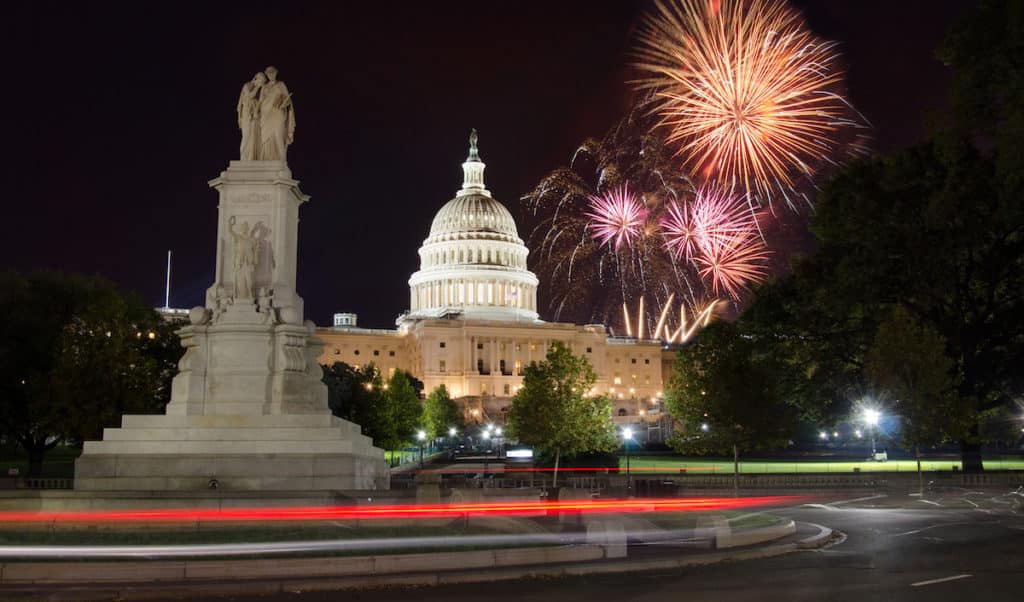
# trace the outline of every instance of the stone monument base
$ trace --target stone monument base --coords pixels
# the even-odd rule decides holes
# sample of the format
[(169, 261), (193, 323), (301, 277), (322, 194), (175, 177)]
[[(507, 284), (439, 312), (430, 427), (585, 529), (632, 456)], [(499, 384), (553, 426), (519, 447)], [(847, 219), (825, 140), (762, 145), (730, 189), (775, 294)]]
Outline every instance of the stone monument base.
[(75, 468), (75, 489), (83, 491), (195, 491), (216, 489), (223, 491), (328, 491), (389, 488), (389, 473), (382, 450), (373, 447), (371, 440), (360, 433), (359, 426), (326, 413), (317, 414), (268, 415), (123, 415), (121, 428), (105, 429), (103, 441), (87, 441)]

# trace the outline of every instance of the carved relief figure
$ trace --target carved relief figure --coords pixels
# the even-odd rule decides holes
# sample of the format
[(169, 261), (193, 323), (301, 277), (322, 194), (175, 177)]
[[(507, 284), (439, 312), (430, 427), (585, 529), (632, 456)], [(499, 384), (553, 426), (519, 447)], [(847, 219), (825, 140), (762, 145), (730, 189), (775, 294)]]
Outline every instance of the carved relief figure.
[[(229, 231), (233, 240), (234, 275), (235, 279), (235, 297), (242, 299), (252, 299), (254, 295), (254, 280), (256, 261), (257, 241), (249, 230), (248, 222), (243, 222), (238, 233), (235, 229), (236, 217), (232, 216), (229, 220)], [(255, 225), (257, 229), (262, 225), (261, 221)]]
[(285, 84), (277, 79), (277, 69), (271, 66), (265, 70), (268, 81), (261, 88), (259, 98), (259, 127), (260, 143), (257, 157), (261, 160), (273, 160), (282, 161), (286, 159), (287, 146), (293, 142), (295, 126), (294, 109), (291, 102), (291, 96)]
[(256, 258), (256, 264), (254, 280), (254, 284), (257, 289), (271, 286), (273, 281), (273, 271), (276, 266), (273, 251), (273, 246), (271, 236), (271, 229), (262, 223), (264, 222), (259, 222), (252, 228), (252, 234), (255, 240)]
[(237, 105), (238, 122), (241, 133), (240, 158), (244, 160), (256, 160), (260, 141), (259, 128), (259, 116), (258, 112), (260, 91), (266, 82), (266, 75), (262, 72), (258, 72), (251, 81), (245, 83), (242, 88)]

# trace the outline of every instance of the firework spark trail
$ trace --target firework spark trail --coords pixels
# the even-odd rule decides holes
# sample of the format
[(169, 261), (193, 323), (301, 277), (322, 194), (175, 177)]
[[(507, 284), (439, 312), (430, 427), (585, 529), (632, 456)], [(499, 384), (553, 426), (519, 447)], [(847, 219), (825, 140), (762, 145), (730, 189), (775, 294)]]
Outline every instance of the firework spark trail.
[(771, 0), (657, 0), (656, 9), (644, 22), (636, 66), (647, 75), (636, 84), (654, 93), (653, 108), (668, 131), (667, 142), (678, 145), (676, 151), (691, 174), (723, 188), (742, 192), (753, 210), (756, 200), (771, 204), (774, 192), (782, 195), (790, 206), (798, 177), (812, 178), (818, 165), (833, 162), (838, 130), (865, 126), (851, 116), (852, 107), (836, 90), (843, 84), (835, 44), (819, 40), (805, 26), (801, 17), (784, 3)]
[(770, 253), (756, 233), (750, 232), (744, 236), (730, 240), (715, 240), (697, 260), (701, 277), (710, 280), (715, 294), (727, 294), (738, 301), (741, 293), (748, 289), (749, 283), (762, 281), (767, 273), (767, 263)]
[(587, 198), (591, 202), (590, 209), (585, 215), (591, 219), (589, 226), (594, 236), (602, 246), (614, 241), (614, 248), (617, 252), (625, 243), (630, 248), (636, 239), (642, 236), (647, 216), (647, 211), (641, 199), (629, 191), (627, 183), (619, 187), (613, 188), (603, 195), (592, 195)]

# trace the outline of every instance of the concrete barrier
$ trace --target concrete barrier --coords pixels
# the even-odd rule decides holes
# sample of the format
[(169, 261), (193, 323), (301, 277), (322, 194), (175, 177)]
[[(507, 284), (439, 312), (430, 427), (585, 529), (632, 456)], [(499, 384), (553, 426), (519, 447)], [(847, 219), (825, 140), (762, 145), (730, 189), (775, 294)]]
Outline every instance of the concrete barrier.
[(605, 553), (605, 558), (611, 559), (627, 557), (627, 544), (626, 533), (621, 522), (600, 519), (587, 521), (586, 528), (586, 540), (588, 544), (596, 545), (602, 547)]
[(394, 576), (413, 573), (436, 573), (444, 571), (503, 568), (527, 565), (543, 565), (601, 560), (606, 557), (606, 547), (586, 544), (558, 546), (453, 552), (443, 554), (427, 553), (345, 557), (235, 560), (81, 562), (17, 562), (0, 564), (0, 584), (140, 583), (151, 582), (183, 582), (232, 579), (273, 579), (362, 576)]

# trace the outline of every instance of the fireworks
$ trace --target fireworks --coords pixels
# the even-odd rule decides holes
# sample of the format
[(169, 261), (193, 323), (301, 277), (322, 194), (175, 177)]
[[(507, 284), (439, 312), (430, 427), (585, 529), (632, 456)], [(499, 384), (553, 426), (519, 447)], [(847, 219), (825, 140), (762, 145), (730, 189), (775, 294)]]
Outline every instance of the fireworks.
[(711, 281), (713, 292), (717, 295), (726, 294), (738, 300), (742, 291), (746, 290), (748, 283), (761, 281), (766, 273), (766, 262), (769, 255), (755, 232), (749, 232), (731, 240), (725, 241), (713, 241), (696, 261), (700, 268), (701, 277)]
[(646, 74), (638, 86), (653, 93), (653, 108), (667, 130), (667, 142), (676, 146), (676, 153), (693, 177), (770, 203), (775, 190), (781, 192), (788, 201), (799, 176), (811, 177), (820, 165), (830, 161), (838, 145), (837, 132), (848, 127), (864, 127), (852, 117), (853, 109), (837, 91), (844, 76), (838, 66), (835, 44), (819, 40), (806, 28), (800, 16), (783, 3), (770, 0), (659, 0), (644, 26), (637, 67)]
[(630, 244), (641, 235), (646, 222), (647, 212), (639, 198), (630, 192), (627, 183), (612, 189), (604, 195), (589, 195), (590, 209), (585, 215), (592, 220), (588, 227), (602, 246), (614, 241), (614, 248), (617, 252), (624, 244)]
[[(744, 291), (766, 275), (769, 252), (758, 230), (759, 215), (750, 211), (743, 196), (708, 186), (698, 187), (680, 171), (660, 136), (650, 132), (655, 120), (630, 116), (602, 141), (587, 141), (578, 148), (569, 167), (554, 171), (524, 198), (532, 267), (541, 277), (541, 300), (551, 318), (582, 323), (615, 323), (632, 336), (656, 333), (666, 341), (670, 332), (680, 340), (693, 329), (688, 325), (681, 327), (673, 317), (682, 304), (685, 314), (700, 315), (707, 306), (727, 296), (739, 302)], [(622, 313), (623, 304), (637, 307), (642, 302), (646, 311)]]
[[(694, 308), (692, 312), (692, 321), (687, 320), (687, 307), (685, 303), (679, 306), (678, 328), (673, 331), (669, 325), (669, 313), (672, 308), (672, 302), (673, 296), (670, 296), (662, 310), (655, 328), (650, 337), (654, 340), (660, 340), (668, 344), (687, 342), (697, 331), (707, 325), (714, 316), (714, 311), (721, 301), (712, 301), (701, 307)], [(623, 303), (622, 309), (627, 329), (627, 336), (632, 337), (628, 305)], [(636, 319), (638, 324), (642, 324), (646, 319), (646, 315), (643, 306), (643, 298), (641, 296)], [(636, 337), (642, 339), (644, 333), (638, 331)]]
[(712, 248), (727, 247), (747, 240), (750, 233), (757, 230), (756, 214), (750, 212), (745, 202), (737, 195), (717, 192), (707, 187), (698, 191), (691, 202), (680, 204), (676, 202), (670, 203), (659, 224), (664, 236), (666, 248), (678, 259), (695, 262), (701, 253), (709, 253)]

